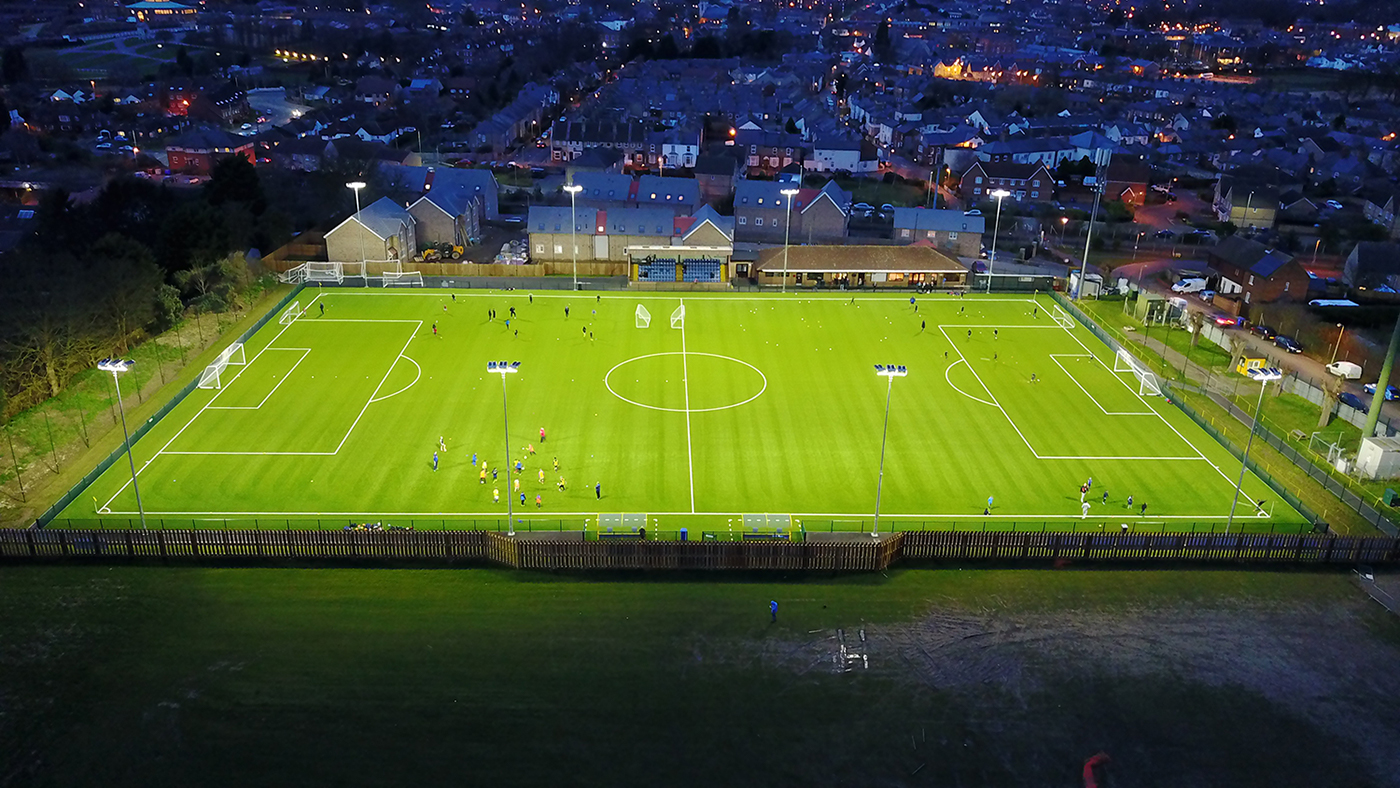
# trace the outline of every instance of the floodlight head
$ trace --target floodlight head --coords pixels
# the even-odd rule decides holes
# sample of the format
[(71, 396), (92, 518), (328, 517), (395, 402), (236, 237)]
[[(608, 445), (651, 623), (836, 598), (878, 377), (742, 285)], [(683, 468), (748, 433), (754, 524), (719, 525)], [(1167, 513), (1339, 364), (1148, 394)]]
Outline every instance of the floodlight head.
[(521, 362), (498, 361), (488, 362), (487, 368), (489, 372), (494, 372), (502, 374), (513, 373), (517, 372)]
[(878, 374), (883, 374), (885, 369), (884, 365), (880, 364), (875, 364), (874, 367)]
[(1250, 378), (1258, 382), (1265, 383), (1271, 381), (1283, 379), (1283, 373), (1279, 368), (1273, 367), (1250, 369), (1246, 371)]
[(907, 376), (908, 372), (906, 365), (884, 364), (882, 365), (875, 365), (877, 373), (877, 375), (890, 378)]
[(350, 188), (357, 191), (366, 187), (366, 183), (362, 181), (353, 181), (346, 184), (347, 188)]
[(517, 370), (521, 365), (521, 362), (517, 361), (513, 361), (510, 365), (513, 371)]
[(563, 186), (563, 190), (572, 194), (575, 194), (581, 191), (583, 187), (579, 185), (575, 184), (571, 184)]
[(996, 197), (999, 200), (1011, 195), (1009, 191), (1002, 189), (998, 189), (990, 192), (990, 196)]
[(780, 190), (780, 194), (791, 197), (799, 194), (799, 190), (789, 188)]
[(126, 372), (135, 364), (135, 360), (115, 358), (104, 358), (98, 362), (98, 370), (116, 373)]

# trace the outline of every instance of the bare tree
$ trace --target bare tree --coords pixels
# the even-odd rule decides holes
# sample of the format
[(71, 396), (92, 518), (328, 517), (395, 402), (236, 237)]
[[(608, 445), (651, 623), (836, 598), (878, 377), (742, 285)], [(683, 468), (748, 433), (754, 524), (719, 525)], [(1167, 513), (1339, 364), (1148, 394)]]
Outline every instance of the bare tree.
[(1319, 420), (1317, 426), (1320, 429), (1327, 427), (1338, 403), (1338, 397), (1342, 389), (1341, 378), (1329, 378), (1324, 380), (1322, 390), (1323, 398)]

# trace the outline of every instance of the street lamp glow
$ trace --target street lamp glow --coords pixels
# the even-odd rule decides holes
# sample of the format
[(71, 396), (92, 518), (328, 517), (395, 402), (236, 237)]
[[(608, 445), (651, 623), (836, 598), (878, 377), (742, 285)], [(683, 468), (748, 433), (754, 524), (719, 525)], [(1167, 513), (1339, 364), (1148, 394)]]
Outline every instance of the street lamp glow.
[[(487, 365), (487, 371), (491, 373), (500, 373), (502, 382), (503, 402), (503, 419), (505, 439), (505, 454), (508, 479), (510, 474), (510, 445), (508, 423), (508, 414), (505, 379), (507, 374), (518, 372), (521, 362), (517, 361), (490, 361)], [(509, 485), (507, 485), (508, 521), (508, 536), (514, 536), (513, 506), (512, 492)]]
[(1003, 189), (998, 189), (990, 192), (990, 196), (997, 198), (997, 206), (992, 245), (991, 254), (988, 267), (987, 282), (987, 292), (990, 293), (992, 278), (996, 256), (997, 236), (999, 232), (999, 219), (1002, 206), (1002, 202), (1005, 197), (1010, 196), (1010, 192)]
[(1336, 327), (1340, 330), (1332, 352), (1330, 363), (1335, 363), (1340, 344), (1344, 334), (1344, 325), (1337, 322)]
[(887, 439), (889, 411), (893, 380), (898, 377), (907, 376), (908, 370), (905, 365), (883, 364), (874, 364), (876, 374), (887, 378), (887, 393), (879, 471), (872, 538), (879, 538), (878, 524), (883, 482), (883, 469)]
[(781, 283), (781, 292), (785, 293), (786, 281), (787, 277), (790, 234), (791, 208), (793, 199), (800, 191), (796, 189), (789, 188), (780, 190), (780, 194), (787, 197), (786, 208), (784, 254), (783, 277)]
[(579, 185), (570, 183), (564, 186), (563, 189), (570, 194), (571, 206), (571, 246), (573, 265), (573, 289), (577, 292), (577, 254), (576, 231), (577, 227), (576, 216), (576, 196), (583, 188)]
[(98, 366), (99, 370), (112, 373), (116, 390), (116, 397), (121, 418), (127, 454), (137, 506), (143, 530), (147, 528), (137, 480), (137, 475), (131, 449), (131, 441), (124, 415), (124, 409), (119, 386), (119, 374), (127, 372), (135, 365), (135, 361), (128, 359), (104, 358), (99, 361)]
[(1251, 431), (1242, 455), (1241, 464), (1241, 469), (1225, 531), (1228, 535), (1233, 520), (1247, 466), (1248, 455), (1251, 447), (1254, 434), (1257, 430), (1260, 413), (1265, 390), (1268, 382), (1283, 379), (1283, 373), (1278, 367), (1247, 369), (1247, 376), (1261, 384), (1260, 394), (1251, 426)]
[[(363, 227), (363, 223), (360, 217), (361, 213), (360, 200), (360, 190), (364, 189), (367, 184), (363, 181), (350, 181), (345, 186), (353, 190), (356, 204), (356, 212), (355, 217), (357, 222)], [(361, 275), (367, 275), (367, 256), (365, 252), (364, 239), (363, 232), (359, 233), (362, 262)]]

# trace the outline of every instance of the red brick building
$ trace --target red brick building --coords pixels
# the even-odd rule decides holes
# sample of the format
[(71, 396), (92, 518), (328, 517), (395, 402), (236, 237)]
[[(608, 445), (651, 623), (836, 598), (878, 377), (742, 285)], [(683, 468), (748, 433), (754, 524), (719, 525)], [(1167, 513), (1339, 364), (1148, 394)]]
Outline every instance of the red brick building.
[(254, 144), (252, 139), (231, 135), (216, 129), (204, 127), (191, 129), (170, 140), (166, 145), (169, 169), (173, 172), (194, 175), (209, 175), (218, 161), (231, 156), (241, 156), (255, 164)]

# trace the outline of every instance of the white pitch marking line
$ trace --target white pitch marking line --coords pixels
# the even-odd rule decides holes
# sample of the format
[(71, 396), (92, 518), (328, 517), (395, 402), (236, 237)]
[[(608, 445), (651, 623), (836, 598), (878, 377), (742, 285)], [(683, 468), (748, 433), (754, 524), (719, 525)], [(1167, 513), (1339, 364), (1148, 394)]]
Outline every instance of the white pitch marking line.
[(951, 388), (966, 397), (980, 403), (993, 407), (997, 407), (996, 403), (981, 399), (965, 392), (952, 383), (950, 377), (951, 369), (958, 364), (966, 364), (965, 359), (960, 359), (947, 367), (945, 371), (945, 379)]
[[(227, 388), (273, 345), (282, 334), (298, 321), (294, 321), (283, 326), (281, 330), (268, 343), (229, 380), (228, 384), (222, 386), (210, 400), (183, 426), (158, 451), (145, 461), (135, 475), (138, 476), (158, 457), (206, 410), (210, 407)], [(113, 500), (122, 493), (133, 480), (127, 480), (109, 500), (103, 506), (109, 507)]]
[(387, 322), (411, 322), (416, 323), (416, 327), (391, 365), (371, 395), (370, 399), (364, 405), (349, 429), (332, 454), (337, 454), (358, 424), (364, 413), (373, 402), (380, 389), (391, 373), (399, 357), (402, 357), (409, 344), (416, 336), (422, 325), (423, 320), (413, 321), (383, 321)]
[(378, 402), (386, 400), (407, 390), (417, 383), (421, 376), (421, 367), (410, 357), (401, 354), (399, 357), (413, 363), (417, 371), (414, 380), (400, 389), (388, 395), (372, 399), (371, 402)]
[[(695, 512), (693, 468), (693, 456), (691, 432), (691, 416), (688, 386), (688, 369), (685, 327), (686, 322), (683, 315), (683, 321), (681, 325), (683, 373), (683, 384), (685, 395), (685, 411), (687, 438), (687, 447), (691, 513)], [(680, 299), (680, 306), (684, 309), (684, 299)]]
[[(171, 516), (216, 518), (241, 516), (252, 517), (330, 517), (360, 516), (440, 518), (447, 517), (480, 518), (500, 518), (505, 511), (467, 512), (390, 512), (379, 510), (309, 512), (305, 511), (256, 512), (238, 511), (165, 511), (145, 510), (148, 516)], [(991, 520), (1080, 521), (1084, 519), (1078, 514), (1056, 514), (1015, 513), (988, 515), (974, 512), (931, 514), (888, 514), (882, 511), (881, 518), (922, 520), (945, 519), (970, 520)], [(1165, 520), (1221, 521), (1227, 517), (1227, 513), (1220, 514), (1154, 515), (1152, 521), (1141, 521), (1137, 524), (1159, 524)], [(862, 519), (871, 516), (869, 511), (857, 513), (789, 513), (794, 518)], [(722, 516), (729, 517), (735, 516), (735, 512), (664, 512), (650, 511), (647, 515), (671, 517), (692, 515), (710, 517)], [(599, 514), (595, 511), (577, 512), (551, 512), (539, 515), (543, 519), (557, 520), (561, 517), (595, 517)], [(1131, 516), (1126, 509), (1118, 514), (1095, 515), (1094, 519)], [(111, 511), (106, 513), (118, 516), (137, 516), (137, 511)]]
[(1015, 422), (1001, 405), (989, 388), (977, 373), (958, 347), (956, 342), (950, 338), (943, 326), (939, 325), (939, 329), (947, 341), (959, 355), (960, 358), (992, 399), (992, 404), (1000, 410), (1032, 454), (1039, 460), (1040, 456), (1019, 429)]
[[(377, 288), (333, 289), (326, 288), (322, 294), (340, 296), (390, 296), (447, 298), (454, 288), (418, 291), (394, 290), (382, 291)], [(722, 295), (712, 299), (701, 296), (702, 300), (715, 300), (778, 303), (821, 303), (846, 304), (849, 298), (841, 295), (821, 296), (793, 296), (783, 299), (776, 295), (769, 297), (751, 297)], [(571, 299), (577, 294), (534, 291), (475, 290), (468, 292), (456, 291), (458, 299), (475, 298), (526, 298), (532, 294), (534, 298)], [(625, 295), (604, 295), (605, 300), (625, 300), (630, 302), (638, 300), (671, 300), (671, 296), (652, 296), (629, 293)], [(886, 302), (907, 303), (908, 295), (884, 296), (859, 296), (858, 303)], [(982, 297), (978, 295), (974, 303), (1036, 303), (1028, 299), (1018, 298)], [(951, 306), (960, 303), (955, 299), (932, 299), (923, 301), (921, 305), (944, 305)]]
[(1058, 359), (1062, 357), (1078, 358), (1093, 357), (1085, 354), (1057, 354), (1053, 353), (1048, 356), (1084, 394), (1107, 416), (1157, 416), (1156, 411), (1140, 412), (1110, 412), (1090, 393)]
[(211, 406), (210, 409), (217, 410), (259, 410), (278, 388), (291, 376), (294, 371), (307, 356), (311, 352), (311, 348), (267, 348), (271, 350), (298, 350), (303, 351), (303, 355), (294, 364), (282, 378), (268, 393), (260, 402), (257, 406)]

